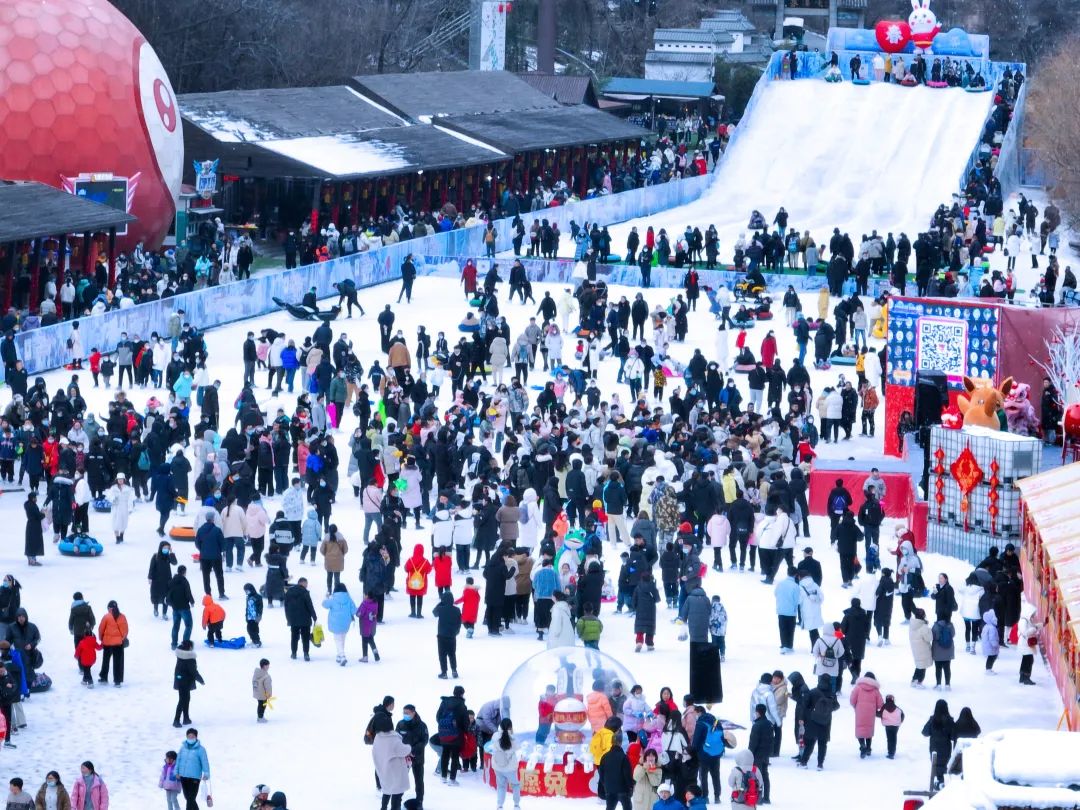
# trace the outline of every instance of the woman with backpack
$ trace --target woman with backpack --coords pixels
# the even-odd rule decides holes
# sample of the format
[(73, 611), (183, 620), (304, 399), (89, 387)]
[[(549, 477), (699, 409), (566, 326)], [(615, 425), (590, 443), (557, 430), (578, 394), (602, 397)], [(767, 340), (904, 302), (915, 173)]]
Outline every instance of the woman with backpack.
[(804, 736), (805, 742), (798, 767), (806, 768), (816, 745), (818, 749), (817, 756), (817, 769), (822, 771), (831, 732), (832, 713), (840, 707), (832, 688), (830, 675), (820, 674), (817, 687), (809, 691), (805, 698), (804, 711)]
[(951, 663), (955, 656), (955, 632), (954, 627), (950, 620), (939, 617), (931, 628), (932, 640), (931, 652), (935, 669), (935, 690), (940, 690), (942, 686), (942, 676), (944, 675), (946, 691), (951, 689)]

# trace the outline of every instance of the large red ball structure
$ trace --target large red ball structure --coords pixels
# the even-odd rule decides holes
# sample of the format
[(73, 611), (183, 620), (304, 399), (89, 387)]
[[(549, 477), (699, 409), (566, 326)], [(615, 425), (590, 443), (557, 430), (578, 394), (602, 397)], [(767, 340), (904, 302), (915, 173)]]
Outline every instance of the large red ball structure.
[(162, 64), (143, 36), (122, 13), (104, 0), (3, 0), (0, 4), (0, 179), (35, 180), (63, 189), (66, 180), (85, 174), (109, 174), (129, 178), (128, 195), (129, 211), (139, 219), (119, 242), (122, 250), (141, 240), (151, 247), (160, 244), (173, 218), (182, 175), (183, 136), (176, 98)]

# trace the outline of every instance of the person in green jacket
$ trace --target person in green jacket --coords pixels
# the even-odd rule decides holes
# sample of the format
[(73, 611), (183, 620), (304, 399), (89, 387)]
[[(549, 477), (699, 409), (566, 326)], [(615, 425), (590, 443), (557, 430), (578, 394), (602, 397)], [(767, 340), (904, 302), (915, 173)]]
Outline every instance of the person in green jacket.
[(603, 630), (603, 625), (596, 615), (596, 608), (591, 604), (586, 604), (583, 608), (583, 616), (577, 620), (577, 633), (586, 648), (599, 649), (599, 640)]
[(327, 398), (334, 407), (332, 415), (328, 410), (328, 414), (332, 427), (336, 429), (339, 425), (345, 410), (345, 404), (347, 397), (347, 386), (344, 369), (339, 369), (331, 380), (327, 394)]

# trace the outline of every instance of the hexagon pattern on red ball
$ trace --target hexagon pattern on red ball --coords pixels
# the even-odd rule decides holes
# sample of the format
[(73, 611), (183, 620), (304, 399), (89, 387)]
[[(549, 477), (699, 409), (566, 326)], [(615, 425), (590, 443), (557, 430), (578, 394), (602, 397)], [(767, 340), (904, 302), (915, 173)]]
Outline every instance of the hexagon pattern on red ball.
[(139, 220), (120, 243), (123, 250), (143, 239), (148, 245), (159, 245), (172, 219), (183, 166), (182, 130), (176, 115), (176, 97), (158, 58), (139, 31), (106, 0), (4, 0), (0, 5), (0, 122), (0, 178), (34, 180), (62, 188), (63, 178), (97, 172), (135, 178), (131, 211)]

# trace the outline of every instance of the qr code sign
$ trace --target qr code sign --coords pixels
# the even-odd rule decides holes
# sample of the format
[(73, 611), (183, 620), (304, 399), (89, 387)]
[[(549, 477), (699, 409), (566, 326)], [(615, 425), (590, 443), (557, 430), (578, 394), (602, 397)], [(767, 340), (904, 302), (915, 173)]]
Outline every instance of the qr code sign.
[(943, 372), (950, 378), (959, 378), (964, 375), (966, 367), (965, 359), (966, 355), (968, 325), (965, 321), (947, 318), (923, 317), (917, 321), (916, 368), (920, 370), (937, 370)]

